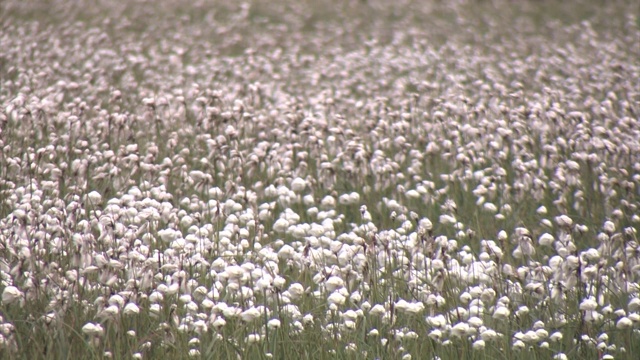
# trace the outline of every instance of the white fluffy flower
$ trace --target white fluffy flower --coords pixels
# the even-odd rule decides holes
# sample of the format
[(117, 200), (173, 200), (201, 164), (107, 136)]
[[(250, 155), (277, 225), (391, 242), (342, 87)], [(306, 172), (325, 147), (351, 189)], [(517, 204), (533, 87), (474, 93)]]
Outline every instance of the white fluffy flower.
[(384, 306), (380, 304), (376, 304), (369, 310), (369, 314), (375, 316), (379, 316), (383, 315), (386, 311), (385, 307)]
[(346, 297), (336, 291), (337, 292), (333, 292), (327, 299), (329, 304), (342, 305), (345, 303), (346, 299)]
[(331, 276), (326, 280), (325, 284), (325, 288), (326, 288), (328, 292), (332, 292), (343, 287), (344, 285), (344, 280), (341, 278), (337, 276)]
[(86, 195), (91, 205), (96, 206), (94, 205), (99, 205), (102, 201), (102, 195), (96, 191), (92, 191)]
[(572, 227), (573, 223), (573, 221), (569, 216), (565, 215), (561, 215), (554, 218), (557, 225), (561, 227), (568, 228)]
[(104, 329), (103, 328), (100, 324), (96, 324), (89, 322), (82, 327), (82, 332), (90, 336), (100, 336), (104, 333)]
[(465, 322), (461, 322), (456, 324), (451, 328), (451, 334), (456, 337), (462, 337), (466, 336), (470, 329), (470, 325)]
[(267, 326), (271, 329), (276, 329), (280, 328), (281, 324), (280, 320), (278, 319), (272, 319), (267, 322)]
[(281, 218), (277, 220), (276, 220), (274, 224), (273, 225), (273, 230), (279, 233), (285, 233), (289, 226), (289, 222), (285, 219)]
[(255, 308), (256, 307), (252, 307), (240, 313), (240, 317), (243, 321), (248, 322), (250, 322), (260, 317), (260, 311)]
[(472, 345), (472, 348), (475, 350), (481, 351), (485, 349), (485, 341), (481, 339), (478, 339), (480, 340), (476, 340)]
[(2, 303), (6, 305), (9, 305), (17, 302), (23, 299), (23, 294), (17, 287), (13, 286), (6, 286), (2, 294)]
[(509, 319), (510, 313), (509, 309), (505, 306), (497, 306), (494, 312), (493, 317), (495, 319), (505, 321)]
[(552, 235), (548, 233), (543, 233), (539, 238), (538, 243), (542, 246), (551, 246), (555, 240), (553, 236)]
[(296, 178), (291, 181), (291, 188), (294, 192), (299, 193), (303, 191), (306, 187), (306, 185), (307, 185), (305, 180), (299, 177)]
[(616, 326), (619, 329), (628, 329), (632, 327), (633, 327), (633, 321), (627, 317), (622, 317), (617, 321)]
[(134, 303), (129, 302), (124, 308), (123, 313), (125, 315), (135, 315), (139, 314), (140, 310), (138, 306)]

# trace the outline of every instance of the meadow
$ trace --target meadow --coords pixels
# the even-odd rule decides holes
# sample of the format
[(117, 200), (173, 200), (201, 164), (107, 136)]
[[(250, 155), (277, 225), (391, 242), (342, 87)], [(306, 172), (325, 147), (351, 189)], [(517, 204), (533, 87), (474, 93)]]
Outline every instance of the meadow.
[(640, 13), (634, 1), (419, 1), (257, 0), (240, 3), (219, 1), (3, 0), (0, 9), (0, 359), (636, 359), (640, 351)]

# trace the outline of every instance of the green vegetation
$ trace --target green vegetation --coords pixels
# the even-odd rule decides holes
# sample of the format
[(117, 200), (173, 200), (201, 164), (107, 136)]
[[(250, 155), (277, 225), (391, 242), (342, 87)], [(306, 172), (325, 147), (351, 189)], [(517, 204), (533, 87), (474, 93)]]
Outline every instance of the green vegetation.
[(637, 6), (634, 2), (469, 1), (257, 1), (242, 3), (195, 1), (4, 1), (0, 6), (0, 359), (183, 359), (633, 359), (640, 350), (640, 140), (640, 32)]

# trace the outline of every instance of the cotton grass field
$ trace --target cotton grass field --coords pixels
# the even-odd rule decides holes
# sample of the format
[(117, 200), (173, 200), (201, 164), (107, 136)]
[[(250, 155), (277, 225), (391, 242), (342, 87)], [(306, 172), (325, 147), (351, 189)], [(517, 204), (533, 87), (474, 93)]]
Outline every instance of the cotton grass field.
[(631, 1), (310, 1), (260, 0), (240, 4), (211, 1), (4, 1), (0, 8), (0, 359), (637, 359), (640, 349), (640, 25), (638, 4)]

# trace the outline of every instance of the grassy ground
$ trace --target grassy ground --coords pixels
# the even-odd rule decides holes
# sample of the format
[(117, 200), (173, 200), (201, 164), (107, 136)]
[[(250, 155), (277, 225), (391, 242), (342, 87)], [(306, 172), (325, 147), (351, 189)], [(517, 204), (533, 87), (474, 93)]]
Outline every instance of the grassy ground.
[(257, 1), (238, 4), (198, 1), (64, 1), (0, 2), (0, 357), (34, 359), (100, 358), (465, 359), (633, 358), (640, 349), (640, 254), (637, 236), (640, 200), (640, 54), (638, 8), (631, 2), (469, 1), (447, 2), (397, 1)]

